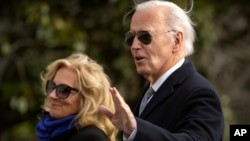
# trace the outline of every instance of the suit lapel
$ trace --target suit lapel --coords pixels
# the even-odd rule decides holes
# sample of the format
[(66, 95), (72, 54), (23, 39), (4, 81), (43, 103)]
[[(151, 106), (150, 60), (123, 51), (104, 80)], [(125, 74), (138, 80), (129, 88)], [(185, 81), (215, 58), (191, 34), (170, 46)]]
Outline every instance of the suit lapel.
[(150, 114), (153, 109), (159, 104), (170, 96), (173, 92), (174, 91), (172, 86), (171, 81), (166, 81), (165, 80), (164, 85), (162, 85), (154, 95), (153, 97), (146, 106), (144, 110), (143, 111), (140, 116), (141, 118), (145, 118), (148, 114)]
[[(141, 113), (140, 117), (144, 119), (153, 111), (153, 109), (163, 102), (166, 101), (167, 98), (173, 94), (174, 94), (175, 88), (175, 86), (182, 84), (187, 77), (187, 74), (191, 73), (195, 70), (191, 62), (187, 60), (186, 60), (182, 66), (178, 69), (164, 81), (164, 82), (159, 88), (145, 108), (143, 112)], [(135, 112), (136, 112), (135, 115), (138, 116), (139, 106), (140, 106), (140, 102), (143, 96), (142, 96), (137, 104)], [(145, 89), (144, 92), (145, 94)]]

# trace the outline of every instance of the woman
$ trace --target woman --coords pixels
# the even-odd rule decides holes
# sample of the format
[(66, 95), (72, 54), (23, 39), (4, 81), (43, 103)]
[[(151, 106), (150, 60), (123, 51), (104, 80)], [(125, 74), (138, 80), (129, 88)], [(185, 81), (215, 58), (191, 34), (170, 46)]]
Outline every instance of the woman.
[(111, 95), (109, 90), (110, 86), (109, 78), (104, 72), (103, 67), (87, 56), (79, 53), (75, 53), (66, 58), (56, 60), (49, 65), (45, 73), (41, 75), (43, 87), (46, 95), (44, 103), (42, 107), (44, 111), (43, 115), (41, 117), (36, 129), (38, 137), (40, 141), (76, 141), (80, 140), (89, 141), (115, 141), (117, 130), (109, 120), (97, 110), (100, 105), (105, 105), (109, 107), (114, 111), (114, 107)]

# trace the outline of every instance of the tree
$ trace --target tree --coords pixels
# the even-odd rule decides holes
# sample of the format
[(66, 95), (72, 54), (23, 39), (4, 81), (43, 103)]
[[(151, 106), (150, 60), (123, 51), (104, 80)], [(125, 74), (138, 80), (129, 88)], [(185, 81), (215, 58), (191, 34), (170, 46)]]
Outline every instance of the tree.
[[(2, 116), (0, 126), (0, 140), (4, 141), (9, 140), (35, 140), (35, 125), (37, 123), (43, 96), (43, 91), (40, 86), (40, 74), (48, 63), (55, 59), (67, 56), (73, 52), (78, 51), (85, 53), (102, 64), (112, 81), (113, 85), (117, 86), (123, 96), (132, 107), (144, 84), (144, 79), (135, 72), (135, 67), (128, 48), (123, 45), (123, 33), (128, 29), (123, 26), (122, 21), (123, 17), (133, 4), (132, 1), (98, 0), (87, 1), (75, 0), (60, 0), (54, 1), (44, 0), (40, 1), (22, 0), (16, 1), (10, 0), (8, 1), (0, 1), (0, 98), (0, 109)], [(236, 1), (228, 0), (224, 0), (219, 3), (216, 1), (209, 0), (205, 1), (194, 1), (194, 8), (192, 14), (192, 18), (196, 23), (197, 38), (195, 46), (196, 51), (195, 54), (189, 57), (193, 61), (200, 72), (215, 84), (219, 91), (224, 108), (225, 117), (228, 123), (249, 123), (249, 105), (250, 77), (249, 72), (250, 53), (248, 45), (249, 41), (249, 2), (241, 0)], [(182, 7), (188, 9), (189, 5), (181, 0), (176, 0)]]

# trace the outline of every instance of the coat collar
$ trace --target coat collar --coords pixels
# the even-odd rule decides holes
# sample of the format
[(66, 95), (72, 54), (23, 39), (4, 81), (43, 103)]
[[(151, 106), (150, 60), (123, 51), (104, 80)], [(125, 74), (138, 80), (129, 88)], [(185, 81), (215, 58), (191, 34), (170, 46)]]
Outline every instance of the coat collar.
[[(191, 61), (190, 61), (186, 59), (183, 65), (173, 73), (173, 74), (169, 76), (159, 88), (153, 97), (150, 101), (145, 108), (145, 109), (140, 116), (142, 118), (146, 118), (147, 115), (151, 113), (151, 112), (154, 108), (155, 107), (170, 96), (170, 95), (174, 93), (175, 89), (175, 87), (182, 84), (187, 78), (189, 74), (195, 71), (196, 71)], [(135, 108), (134, 114), (137, 116), (138, 116), (140, 103), (143, 96), (144, 95), (142, 95)], [(143, 92), (144, 94), (145, 92), (149, 86), (149, 84)]]

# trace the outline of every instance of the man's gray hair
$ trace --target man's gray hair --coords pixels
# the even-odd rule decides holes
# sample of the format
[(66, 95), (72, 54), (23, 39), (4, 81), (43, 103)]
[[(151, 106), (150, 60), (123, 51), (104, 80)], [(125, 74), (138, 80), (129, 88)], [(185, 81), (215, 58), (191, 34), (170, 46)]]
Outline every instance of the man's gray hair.
[(185, 56), (191, 55), (194, 51), (193, 42), (194, 44), (195, 38), (195, 32), (194, 27), (193, 29), (194, 24), (190, 18), (189, 15), (190, 14), (193, 7), (193, 0), (191, 0), (191, 8), (187, 11), (184, 10), (172, 2), (159, 0), (149, 0), (151, 1), (147, 1), (140, 3), (136, 4), (135, 2), (135, 7), (126, 15), (125, 16), (133, 15), (133, 13), (137, 10), (143, 9), (151, 7), (160, 6), (166, 7), (168, 9), (165, 11), (166, 20), (169, 30), (179, 31), (183, 33), (184, 35), (184, 42), (185, 52)]

